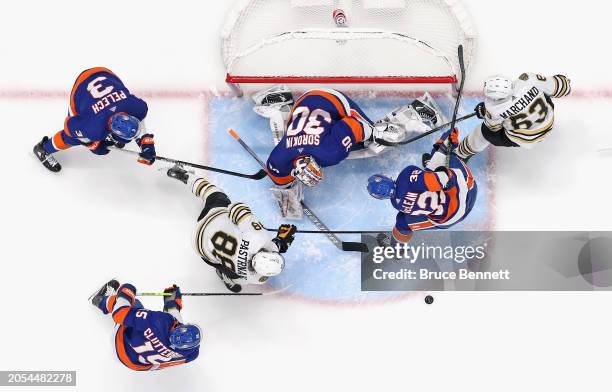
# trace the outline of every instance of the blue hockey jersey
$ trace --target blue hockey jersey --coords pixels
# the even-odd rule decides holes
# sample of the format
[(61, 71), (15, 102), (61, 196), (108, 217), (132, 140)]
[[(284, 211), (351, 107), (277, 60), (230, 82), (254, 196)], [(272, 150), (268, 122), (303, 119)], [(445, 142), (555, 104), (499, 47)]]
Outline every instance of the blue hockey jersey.
[(307, 92), (297, 100), (290, 113), (285, 135), (271, 153), (267, 162), (268, 171), (273, 181), (278, 185), (285, 185), (291, 183), (294, 179), (292, 172), (294, 168), (294, 162), (300, 157), (311, 156), (323, 167), (336, 165), (346, 158), (353, 149), (360, 148), (358, 144), (364, 141), (365, 133), (364, 127), (371, 123), (361, 109), (345, 95), (335, 90), (321, 89)]
[(190, 362), (196, 359), (199, 354), (199, 346), (190, 350), (174, 350), (170, 347), (169, 336), (171, 331), (181, 323), (176, 317), (169, 313), (144, 309), (136, 304), (132, 306), (127, 306), (125, 301), (118, 301), (111, 305), (113, 318), (118, 325), (114, 338), (117, 358), (128, 368), (139, 371), (157, 370)]
[(453, 154), (450, 163), (450, 177), (444, 172), (440, 173), (420, 168), (416, 166), (408, 166), (401, 172), (396, 181), (396, 191), (394, 197), (390, 199), (393, 207), (398, 210), (394, 232), (394, 237), (401, 241), (407, 241), (414, 231), (430, 229), (446, 229), (462, 221), (471, 211), (475, 203), (477, 195), (477, 186), (471, 171), (465, 163)]
[(120, 79), (111, 70), (101, 67), (97, 67), (86, 70), (79, 75), (72, 89), (70, 97), (70, 109), (64, 125), (64, 131), (67, 136), (78, 140), (82, 143), (89, 143), (103, 140), (109, 135), (109, 119), (113, 114), (121, 112), (131, 115), (142, 121), (146, 116), (148, 109), (147, 104), (142, 100), (131, 94)]

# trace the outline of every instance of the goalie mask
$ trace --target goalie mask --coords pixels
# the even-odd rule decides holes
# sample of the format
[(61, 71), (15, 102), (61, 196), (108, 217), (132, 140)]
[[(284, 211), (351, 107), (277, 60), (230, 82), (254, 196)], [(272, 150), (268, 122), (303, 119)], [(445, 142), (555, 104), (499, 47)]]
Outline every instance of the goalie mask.
[(109, 127), (113, 135), (118, 137), (123, 140), (130, 141), (134, 139), (139, 136), (141, 129), (141, 122), (138, 118), (134, 117), (122, 112), (114, 114), (110, 117), (109, 122)]
[(323, 172), (321, 167), (312, 156), (307, 156), (305, 157), (301, 157), (296, 159), (294, 163), (294, 168), (292, 174), (296, 178), (305, 185), (309, 187), (314, 187), (318, 185), (323, 179)]
[(511, 99), (514, 91), (514, 85), (513, 81), (506, 77), (501, 75), (497, 75), (488, 78), (485, 82), (484, 87), (484, 94), (487, 102), (496, 105), (502, 104), (506, 102)]
[(284, 258), (282, 255), (276, 252), (267, 251), (262, 249), (252, 257), (251, 264), (253, 268), (258, 274), (263, 276), (270, 277), (278, 275), (283, 271), (285, 263)]

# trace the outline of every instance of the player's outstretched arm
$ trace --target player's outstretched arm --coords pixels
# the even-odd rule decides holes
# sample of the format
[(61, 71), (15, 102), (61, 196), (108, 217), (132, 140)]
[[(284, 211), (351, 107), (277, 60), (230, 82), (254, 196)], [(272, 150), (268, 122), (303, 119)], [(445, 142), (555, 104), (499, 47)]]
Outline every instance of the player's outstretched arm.
[(168, 293), (172, 295), (162, 297), (164, 301), (164, 306), (163, 311), (171, 315), (181, 323), (183, 322), (180, 312), (183, 306), (182, 299), (182, 295), (179, 287), (175, 283), (174, 285), (165, 289), (163, 293)]

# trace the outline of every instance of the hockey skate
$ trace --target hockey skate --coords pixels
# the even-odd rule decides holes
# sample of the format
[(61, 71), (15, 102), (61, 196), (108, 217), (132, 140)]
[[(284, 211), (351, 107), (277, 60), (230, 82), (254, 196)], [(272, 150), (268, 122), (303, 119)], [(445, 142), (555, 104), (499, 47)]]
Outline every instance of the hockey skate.
[(117, 280), (113, 279), (108, 282), (104, 284), (101, 288), (92, 294), (89, 298), (94, 306), (98, 307), (102, 300), (106, 296), (110, 296), (116, 294), (117, 290), (120, 286), (120, 284)]
[(46, 168), (52, 172), (56, 173), (60, 171), (62, 167), (52, 154), (45, 151), (43, 145), (49, 138), (45, 136), (39, 143), (34, 146), (33, 152), (39, 160), (44, 166)]
[(226, 275), (218, 269), (216, 269), (216, 272), (219, 277), (223, 282), (228, 290), (229, 290), (234, 293), (238, 293), (242, 291), (242, 287), (241, 285), (236, 283)]
[(179, 180), (185, 184), (188, 184), (189, 179), (191, 175), (195, 174), (195, 170), (186, 170), (182, 164), (176, 163), (175, 165), (169, 168), (168, 167), (157, 169), (162, 172), (165, 172), (168, 177)]

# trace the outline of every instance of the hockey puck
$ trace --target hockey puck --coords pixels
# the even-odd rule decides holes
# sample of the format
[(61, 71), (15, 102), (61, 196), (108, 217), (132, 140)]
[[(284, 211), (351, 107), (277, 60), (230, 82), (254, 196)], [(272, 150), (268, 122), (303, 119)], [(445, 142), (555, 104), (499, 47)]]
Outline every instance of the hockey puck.
[(429, 305), (433, 303), (434, 301), (434, 300), (433, 296), (429, 295), (427, 295), (424, 300), (425, 300), (425, 303)]

